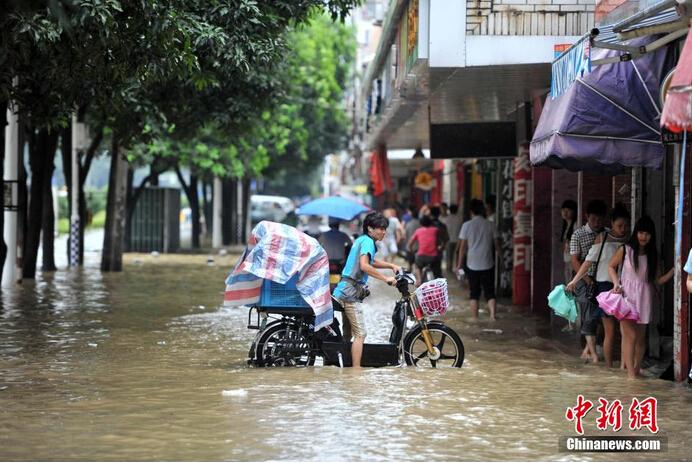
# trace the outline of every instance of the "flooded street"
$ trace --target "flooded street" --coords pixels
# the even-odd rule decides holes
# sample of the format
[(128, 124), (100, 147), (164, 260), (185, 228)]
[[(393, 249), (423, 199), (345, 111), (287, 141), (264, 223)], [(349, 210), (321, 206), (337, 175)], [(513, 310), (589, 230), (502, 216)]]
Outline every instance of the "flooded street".
[[(239, 309), (219, 309), (224, 279), (235, 258), (216, 256), (214, 265), (206, 265), (206, 255), (174, 256), (126, 255), (124, 273), (102, 275), (93, 261), (80, 270), (43, 275), (18, 289), (3, 291), (0, 312), (0, 460), (444, 460), (549, 459), (572, 460), (690, 460), (692, 390), (663, 380), (628, 381), (621, 372), (582, 364), (562, 344), (536, 336), (536, 319), (500, 308), (501, 321), (468, 324), (468, 307), (456, 290), (446, 322), (460, 333), (467, 349), (463, 368), (437, 371), (408, 368), (367, 369), (360, 372), (332, 367), (260, 369), (245, 366), (246, 353), (256, 331), (246, 329), (247, 311)], [(559, 453), (558, 438), (574, 434), (574, 424), (564, 418), (566, 408), (575, 405), (578, 393), (597, 403), (598, 397), (621, 400), (625, 405), (624, 424), (631, 398), (658, 397), (659, 435), (668, 437), (667, 453)], [(376, 285), (366, 311), (370, 342), (388, 338), (392, 306), (397, 294), (393, 288)], [(586, 435), (609, 435), (596, 429), (594, 409), (585, 421)], [(635, 435), (651, 435), (645, 429)]]

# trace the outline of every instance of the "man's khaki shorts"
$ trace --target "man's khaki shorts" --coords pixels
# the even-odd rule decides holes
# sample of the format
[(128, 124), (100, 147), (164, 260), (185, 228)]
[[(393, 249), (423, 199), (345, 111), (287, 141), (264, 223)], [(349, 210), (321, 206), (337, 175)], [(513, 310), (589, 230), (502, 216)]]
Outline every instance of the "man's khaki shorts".
[(344, 313), (350, 323), (352, 336), (356, 338), (365, 338), (367, 335), (365, 328), (362, 306), (362, 304), (340, 300), (339, 301), (344, 310)]

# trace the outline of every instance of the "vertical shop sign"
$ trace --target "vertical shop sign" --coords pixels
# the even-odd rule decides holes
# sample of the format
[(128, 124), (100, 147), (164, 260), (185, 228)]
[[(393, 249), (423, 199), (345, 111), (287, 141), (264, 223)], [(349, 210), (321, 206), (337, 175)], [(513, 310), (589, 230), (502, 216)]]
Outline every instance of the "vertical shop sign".
[(411, 0), (408, 6), (406, 20), (407, 27), (406, 54), (406, 67), (407, 71), (410, 70), (413, 61), (417, 60), (418, 50), (419, 18), (419, 0)]
[(409, 72), (414, 64), (418, 59), (419, 14), (419, 0), (413, 0), (408, 3), (406, 14), (402, 16), (399, 23), (397, 39), (397, 70), (396, 68), (397, 81), (396, 85), (398, 89), (403, 80)]
[(518, 156), (514, 159), (513, 211), (514, 215), (513, 230), (513, 304), (528, 306), (530, 302), (532, 235), (532, 221), (531, 217), (532, 203), (532, 176), (529, 155), (529, 144), (525, 142), (519, 146)]
[(496, 215), (499, 219), (498, 224), (498, 232), (500, 240), (499, 279), (499, 291), (501, 295), (508, 296), (512, 293), (513, 251), (513, 237), (512, 233), (513, 223), (513, 183), (514, 165), (512, 160), (500, 160), (500, 184), (498, 185), (499, 195), (499, 209)]

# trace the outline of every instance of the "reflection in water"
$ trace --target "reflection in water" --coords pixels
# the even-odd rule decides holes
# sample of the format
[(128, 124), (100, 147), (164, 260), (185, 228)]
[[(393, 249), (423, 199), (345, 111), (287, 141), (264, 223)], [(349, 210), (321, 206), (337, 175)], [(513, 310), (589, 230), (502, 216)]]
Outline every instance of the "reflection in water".
[[(468, 354), (463, 369), (436, 371), (408, 368), (367, 369), (361, 372), (331, 367), (273, 369), (255, 369), (245, 366), (246, 354), (255, 332), (246, 329), (247, 313), (243, 310), (217, 309), (231, 257), (217, 258), (217, 266), (207, 266), (205, 256), (127, 257), (125, 273), (103, 275), (94, 267), (45, 275), (17, 289), (3, 292), (0, 313), (0, 460), (267, 460), (428, 460), (509, 459), (613, 460), (690, 459), (686, 444), (692, 437), (689, 422), (692, 399), (689, 388), (658, 380), (629, 381), (618, 371), (580, 364), (562, 345), (536, 336), (536, 320), (508, 312), (497, 324), (466, 322), (468, 311), (458, 293), (452, 300), (458, 304), (448, 313), (447, 322), (461, 333)], [(580, 392), (593, 401), (602, 396), (628, 404), (632, 397), (656, 396), (659, 400), (659, 427), (669, 440), (669, 451), (664, 454), (559, 454), (558, 438), (575, 433), (563, 414)], [(377, 285), (366, 311), (370, 341), (384, 341), (388, 336), (395, 289)], [(597, 434), (594, 415), (588, 415), (585, 434)]]

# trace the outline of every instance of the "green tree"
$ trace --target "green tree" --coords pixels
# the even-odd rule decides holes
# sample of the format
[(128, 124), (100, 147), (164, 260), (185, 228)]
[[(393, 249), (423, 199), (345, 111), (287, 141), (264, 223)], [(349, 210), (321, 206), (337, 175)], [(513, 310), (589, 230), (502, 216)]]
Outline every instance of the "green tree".
[[(144, 130), (147, 126), (176, 125), (181, 133), (193, 133), (210, 118), (216, 117), (230, 124), (243, 118), (243, 111), (257, 104), (252, 97), (271, 94), (273, 75), (262, 76), (285, 52), (283, 33), (287, 28), (306, 22), (315, 11), (326, 10), (335, 18), (344, 17), (357, 0), (234, 0), (121, 1), (115, 0), (32, 0), (28, 2), (13, 1), (0, 14), (0, 101), (17, 101), (28, 119), (31, 130), (50, 130), (65, 126), (75, 107), (86, 108), (95, 126), (109, 128), (111, 151), (113, 158), (103, 270), (121, 269), (121, 242), (124, 204), (120, 187), (127, 166), (121, 153), (136, 143), (150, 139), (153, 132)], [(32, 220), (28, 222), (38, 227), (42, 220)], [(204, 109), (208, 117), (197, 118)]]
[[(255, 73), (242, 88), (254, 90), (252, 97), (238, 98), (239, 88), (216, 87), (204, 89), (202, 93), (208, 95), (197, 108), (185, 103), (173, 107), (165, 125), (149, 128), (157, 133), (154, 140), (139, 145), (132, 151), (131, 162), (167, 169), (175, 165), (189, 169), (191, 183), (214, 176), (237, 178), (267, 176), (276, 184), (291, 185), (290, 193), (301, 194), (309, 192), (316, 176), (304, 174), (314, 172), (325, 154), (345, 147), (348, 130), (348, 122), (344, 106), (344, 89), (349, 79), (355, 48), (353, 28), (333, 23), (326, 15), (314, 14), (309, 24), (293, 28), (283, 38), (288, 49), (283, 60)], [(199, 245), (199, 207), (195, 185), (188, 185), (182, 174), (177, 172), (192, 210), (193, 246)], [(209, 109), (217, 107), (222, 102), (218, 111)]]
[(286, 67), (287, 87), (286, 104), (301, 120), (302, 132), (285, 147), (285, 153), (278, 153), (262, 174), (277, 188), (290, 185), (294, 193), (308, 193), (315, 178), (305, 174), (314, 171), (321, 163), (325, 155), (346, 147), (349, 128), (344, 96), (351, 74), (355, 52), (355, 34), (352, 28), (342, 24), (334, 25), (323, 15), (317, 15), (308, 27), (301, 27), (291, 32), (288, 39), (292, 52), (288, 55)]

